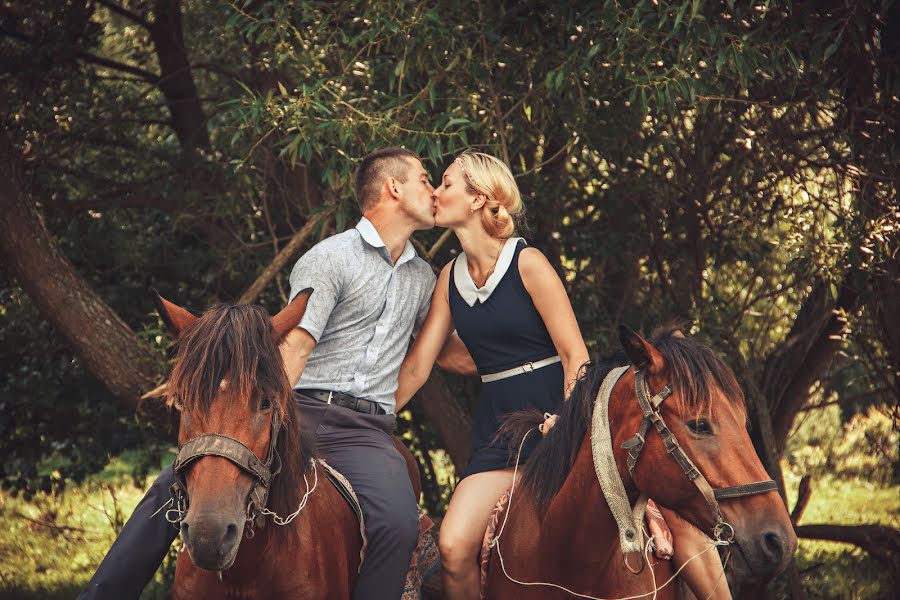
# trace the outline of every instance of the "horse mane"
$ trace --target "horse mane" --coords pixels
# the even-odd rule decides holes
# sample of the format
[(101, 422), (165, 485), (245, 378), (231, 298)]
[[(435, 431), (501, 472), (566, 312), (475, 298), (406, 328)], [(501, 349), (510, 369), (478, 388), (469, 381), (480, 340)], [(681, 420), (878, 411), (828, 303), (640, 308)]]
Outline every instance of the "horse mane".
[[(175, 365), (167, 387), (167, 402), (180, 406), (182, 414), (204, 421), (214, 407), (214, 400), (223, 398), (219, 384), (227, 378), (231, 402), (248, 402), (252, 411), (260, 411), (264, 401), (268, 401), (283, 423), (276, 447), (281, 459), (281, 471), (272, 481), (269, 497), (269, 508), (283, 516), (294, 512), (306, 487), (303, 476), (310, 472), (310, 462), (316, 455), (313, 439), (301, 431), (298, 411), (278, 347), (273, 339), (273, 332), (269, 315), (258, 306), (217, 304), (206, 311), (176, 342), (177, 351)], [(220, 405), (216, 410), (228, 410)], [(277, 528), (286, 531), (291, 528)]]
[[(529, 492), (539, 511), (543, 512), (561, 488), (573, 465), (592, 420), (593, 408), (601, 383), (613, 368), (630, 364), (624, 352), (620, 351), (608, 358), (587, 363), (583, 369), (560, 413), (557, 423), (536, 446), (522, 470), (520, 485)], [(655, 332), (651, 343), (665, 358), (681, 411), (712, 414), (716, 407), (716, 398), (723, 396), (733, 405), (744, 407), (744, 396), (733, 372), (716, 354), (712, 349), (692, 339), (674, 335), (677, 328), (672, 326)], [(497, 435), (508, 440), (513, 451), (526, 433), (544, 420), (539, 411), (521, 411), (507, 416)]]

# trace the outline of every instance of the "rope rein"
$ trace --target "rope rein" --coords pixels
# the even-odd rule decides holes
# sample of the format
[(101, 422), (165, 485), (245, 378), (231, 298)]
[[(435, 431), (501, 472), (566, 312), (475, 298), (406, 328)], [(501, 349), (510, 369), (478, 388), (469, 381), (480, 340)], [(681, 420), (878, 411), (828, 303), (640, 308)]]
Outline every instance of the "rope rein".
[[(727, 546), (731, 543), (725, 540), (711, 541), (705, 549), (688, 558), (663, 585), (658, 587), (653, 567), (649, 560), (650, 548), (652, 539), (649, 535), (644, 550), (644, 558), (650, 566), (650, 571), (653, 587), (652, 591), (641, 594), (616, 598), (602, 598), (576, 592), (558, 584), (538, 581), (528, 582), (519, 580), (511, 576), (507, 571), (500, 547), (500, 540), (512, 508), (513, 496), (517, 481), (517, 473), (522, 449), (527, 438), (537, 427), (526, 432), (520, 443), (516, 459), (516, 464), (513, 474), (513, 481), (509, 494), (509, 499), (503, 521), (497, 535), (490, 541), (489, 548), (495, 548), (498, 555), (503, 573), (508, 580), (519, 585), (528, 586), (543, 586), (557, 589), (576, 597), (591, 600), (635, 600), (651, 596), (655, 600), (658, 591), (672, 583), (682, 570), (691, 562), (717, 546)], [(722, 572), (719, 576), (716, 585), (708, 596), (707, 600), (714, 594), (720, 584), (725, 573), (723, 564)]]
[(267, 516), (271, 516), (274, 524), (281, 526), (287, 526), (295, 519), (307, 504), (309, 498), (316, 488), (318, 481), (318, 471), (315, 460), (311, 460), (313, 470), (314, 480), (311, 488), (305, 472), (303, 477), (306, 487), (306, 491), (304, 495), (301, 499), (297, 509), (292, 513), (286, 517), (282, 517), (265, 507), (261, 507), (260, 514)]
[[(272, 522), (279, 526), (287, 526), (295, 519), (306, 506), (311, 495), (316, 489), (318, 482), (318, 470), (315, 459), (310, 461), (313, 471), (313, 483), (311, 487), (306, 474), (303, 475), (306, 491), (299, 503), (297, 509), (286, 517), (282, 517), (265, 507), (259, 509), (259, 514), (272, 517)], [(184, 505), (183, 499), (179, 499), (178, 505), (165, 511), (164, 515), (167, 521), (179, 528), (181, 523), (185, 516), (187, 511)], [(161, 506), (149, 517), (152, 518), (168, 507), (172, 507), (175, 503), (175, 499), (170, 497), (168, 501)], [(251, 524), (256, 517), (251, 500), (247, 508), (248, 517), (247, 521)], [(253, 531), (252, 524), (249, 531)], [(252, 537), (252, 533), (247, 536)]]

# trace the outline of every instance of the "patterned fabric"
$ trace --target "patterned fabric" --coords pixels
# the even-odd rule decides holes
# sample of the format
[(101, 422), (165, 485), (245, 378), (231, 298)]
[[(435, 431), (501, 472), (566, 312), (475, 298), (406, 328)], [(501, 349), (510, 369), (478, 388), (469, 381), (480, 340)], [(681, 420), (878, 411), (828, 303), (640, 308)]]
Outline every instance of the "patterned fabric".
[(420, 510), (419, 517), (419, 538), (417, 546), (413, 553), (401, 600), (422, 600), (421, 589), (426, 576), (438, 562), (439, 558), (438, 546), (433, 531), (434, 523), (425, 513)]
[(504, 512), (507, 509), (510, 498), (510, 490), (508, 490), (498, 501), (490, 517), (489, 522), (483, 540), (481, 555), (481, 599), (485, 600), (485, 593), (488, 571), (495, 534), (501, 525)]
[(296, 389), (334, 390), (376, 402), (389, 414), (393, 413), (400, 366), (409, 346), (410, 338), (418, 332), (427, 315), (436, 278), (429, 264), (418, 257), (410, 241), (395, 264), (373, 224), (364, 217), (355, 228), (330, 237), (316, 244), (297, 261), (290, 275), (291, 299), (306, 287), (314, 290), (299, 326), (311, 334), (317, 343), (309, 357)]

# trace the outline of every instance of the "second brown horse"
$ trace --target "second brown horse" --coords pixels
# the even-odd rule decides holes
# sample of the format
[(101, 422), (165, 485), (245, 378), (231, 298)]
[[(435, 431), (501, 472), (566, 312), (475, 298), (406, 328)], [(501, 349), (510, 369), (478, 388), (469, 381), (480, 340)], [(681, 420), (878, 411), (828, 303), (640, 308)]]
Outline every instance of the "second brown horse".
[[(531, 455), (514, 493), (500, 545), (491, 555), (484, 597), (516, 600), (570, 598), (574, 595), (555, 586), (562, 586), (585, 597), (612, 598), (640, 597), (675, 598), (676, 586), (670, 584), (657, 590), (674, 574), (671, 563), (661, 560), (636, 574), (627, 568), (619, 544), (618, 530), (595, 473), (589, 429), (594, 402), (602, 380), (613, 367), (631, 364), (635, 368), (622, 375), (609, 399), (609, 418), (616, 465), (632, 504), (641, 492), (672, 510), (714, 539), (716, 523), (706, 500), (669, 453), (654, 427), (650, 427), (632, 475), (627, 467), (627, 452), (622, 446), (639, 430), (643, 416), (636, 394), (635, 371), (641, 370), (651, 390), (658, 391), (669, 385), (674, 393), (659, 408), (669, 429), (712, 488), (730, 488), (769, 479), (752, 446), (747, 432), (744, 399), (733, 373), (710, 348), (671, 332), (661, 336), (652, 344), (624, 327), (620, 332), (625, 354), (608, 363), (591, 365), (566, 402), (557, 424)], [(743, 575), (764, 581), (786, 567), (798, 544), (785, 505), (770, 481), (766, 492), (721, 500), (721, 515), (735, 532), (729, 548), (732, 566)], [(511, 421), (504, 432), (516, 441), (544, 418), (522, 416)]]

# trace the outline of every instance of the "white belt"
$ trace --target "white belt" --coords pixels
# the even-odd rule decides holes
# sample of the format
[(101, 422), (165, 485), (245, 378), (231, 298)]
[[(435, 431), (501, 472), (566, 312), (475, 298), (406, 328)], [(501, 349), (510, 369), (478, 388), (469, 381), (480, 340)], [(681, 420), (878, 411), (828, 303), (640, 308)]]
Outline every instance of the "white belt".
[(487, 383), (526, 373), (528, 373), (546, 366), (561, 362), (561, 358), (557, 355), (541, 360), (532, 362), (528, 362), (523, 365), (499, 372), (481, 376), (482, 382)]

